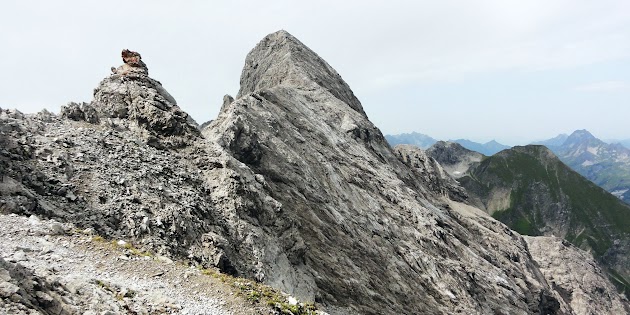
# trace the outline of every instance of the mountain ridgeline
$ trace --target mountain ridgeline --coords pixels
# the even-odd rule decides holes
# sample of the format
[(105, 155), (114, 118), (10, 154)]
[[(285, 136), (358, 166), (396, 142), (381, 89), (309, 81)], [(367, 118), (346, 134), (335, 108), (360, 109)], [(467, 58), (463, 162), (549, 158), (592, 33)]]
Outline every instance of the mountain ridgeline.
[(385, 135), (386, 139), (392, 147), (400, 144), (413, 145), (423, 149), (427, 149), (437, 142), (437, 140), (427, 135), (415, 132), (410, 133), (406, 133), (394, 135)]
[[(617, 294), (598, 266), (579, 249), (554, 238), (525, 238), (466, 202), (468, 195), (444, 170), (435, 159), (409, 147), (392, 150), (379, 129), (370, 122), (359, 100), (338, 73), (313, 51), (284, 30), (267, 35), (247, 56), (236, 99), (226, 96), (217, 118), (199, 129), (160, 84), (148, 76), (148, 70), (136, 52), (122, 52), (126, 66), (117, 68), (96, 87), (93, 102), (64, 106), (59, 116), (46, 112), (26, 115), (14, 110), (0, 110), (0, 162), (1, 168), (0, 213), (27, 216), (36, 215), (72, 223), (92, 230), (106, 238), (125, 239), (144, 251), (154, 252), (182, 262), (265, 283), (314, 304), (329, 314), (621, 314), (630, 311), (628, 300)], [(591, 239), (600, 236), (595, 228), (580, 231), (569, 228), (577, 244), (604, 251), (608, 242)], [(579, 282), (566, 277), (582, 263), (589, 264)], [(605, 220), (617, 218), (611, 213), (594, 216), (596, 228)], [(473, 157), (461, 165), (487, 162)], [(9, 296), (1, 295), (3, 303), (18, 303)], [(555, 248), (558, 255), (543, 254)], [(615, 245), (616, 237), (607, 239)]]
[[(423, 149), (427, 149), (439, 141), (427, 135), (415, 132), (411, 133), (406, 133), (394, 135), (386, 135), (385, 137), (391, 146), (395, 146), (401, 144), (413, 145)], [(486, 155), (492, 155), (502, 150), (510, 148), (510, 146), (501, 144), (494, 140), (484, 143), (479, 143), (465, 139), (458, 139), (456, 140), (450, 140), (447, 142), (457, 143), (467, 149)]]
[(611, 194), (591, 182), (561, 162), (550, 150), (543, 146), (531, 145), (509, 149), (486, 158), (467, 172), (458, 182), (469, 192), (472, 204), (484, 209), (495, 218), (506, 224), (516, 231), (524, 235), (545, 235), (561, 237), (581, 248), (589, 251), (608, 268), (612, 279), (624, 292), (629, 292), (630, 266), (630, 207)]

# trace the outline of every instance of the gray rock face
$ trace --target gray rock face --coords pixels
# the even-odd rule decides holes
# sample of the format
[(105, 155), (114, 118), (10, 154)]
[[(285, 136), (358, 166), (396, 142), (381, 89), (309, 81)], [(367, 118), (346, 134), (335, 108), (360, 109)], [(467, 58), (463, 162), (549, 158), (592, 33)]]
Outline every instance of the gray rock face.
[(426, 154), (437, 161), (444, 169), (447, 173), (456, 178), (459, 178), (465, 175), (468, 169), (482, 161), (485, 157), (483, 154), (469, 150), (457, 143), (453, 142), (439, 141), (426, 150)]
[[(101, 124), (92, 124), (43, 113), (31, 116), (8, 110), (0, 111), (0, 161), (4, 175), (0, 185), (0, 211), (26, 215), (35, 214), (58, 218), (118, 239), (130, 239), (142, 249), (220, 267), (223, 271), (263, 281), (306, 301), (315, 301), (331, 314), (571, 314), (557, 299), (557, 295), (534, 262), (522, 237), (474, 207), (446, 199), (441, 186), (427, 186), (435, 172), (422, 171), (439, 168), (421, 155), (410, 152), (398, 155), (393, 152), (378, 129), (367, 118), (358, 100), (340, 76), (312, 51), (283, 30), (268, 36), (248, 54), (237, 99), (224, 105), (217, 119), (204, 128), (202, 136), (160, 89), (160, 84), (141, 73), (112, 74), (97, 87), (92, 105), (99, 113)], [(153, 136), (161, 146), (146, 140)]]
[(316, 89), (323, 89), (329, 92), (336, 98), (364, 116), (365, 116), (362, 106), (352, 91), (339, 74), (314, 52), (286, 31), (279, 31), (265, 37), (247, 56), (241, 78), (241, 87), (237, 96), (239, 98), (253, 92), (280, 85), (295, 86), (299, 85), (303, 88)]
[(107, 125), (96, 125), (44, 115), (26, 116), (14, 111), (5, 110), (0, 113), (0, 142), (4, 148), (0, 153), (0, 161), (4, 175), (0, 184), (0, 211), (4, 213), (35, 214), (75, 223), (83, 228), (91, 227), (100, 234), (118, 239), (131, 239), (144, 249), (155, 251), (159, 254), (186, 258), (207, 265), (215, 265), (230, 273), (256, 278), (263, 274), (256, 247), (261, 247), (275, 244), (249, 216), (262, 213), (277, 213), (278, 203), (262, 192), (262, 184), (236, 160), (215, 144), (210, 143), (201, 138), (178, 150), (157, 148), (144, 142), (137, 130)]
[(181, 147), (199, 135), (198, 129), (189, 119), (188, 115), (179, 108), (170, 94), (162, 87), (160, 83), (144, 74), (131, 72), (127, 74), (113, 74), (103, 80), (95, 90), (92, 105), (99, 113), (100, 117), (113, 119), (115, 124), (126, 125), (131, 122), (130, 127), (137, 126), (146, 142), (153, 146), (160, 147)]
[(62, 315), (77, 314), (72, 305), (67, 305), (64, 301), (63, 295), (68, 295), (64, 287), (45, 278), (39, 277), (29, 270), (18, 263), (9, 262), (2, 258), (0, 259), (0, 296), (1, 310), (5, 310), (11, 312), (11, 314), (29, 314), (36, 311), (40, 314), (58, 314)]
[(62, 106), (61, 111), (61, 117), (77, 121), (85, 121), (96, 124), (100, 123), (100, 119), (96, 110), (88, 103), (84, 103), (78, 104), (71, 101), (68, 105)]
[(558, 300), (568, 309), (572, 309), (575, 314), (630, 314), (630, 305), (626, 297), (618, 294), (615, 287), (608, 281), (605, 274), (589, 254), (580, 250), (564, 240), (553, 237), (525, 237), (533, 257), (539, 265), (541, 270), (551, 285), (560, 296)]
[[(280, 248), (267, 247), (265, 281), (306, 299), (313, 298), (334, 314), (398, 314), (464, 312), (526, 314), (544, 307), (549, 288), (531, 260), (522, 239), (499, 223), (489, 218), (469, 218), (446, 209), (437, 208), (429, 201), (441, 198), (424, 186), (418, 175), (398, 160), (377, 128), (367, 120), (357, 103), (347, 104), (349, 92), (328, 90), (329, 85), (346, 86), (333, 71), (327, 77), (319, 71), (314, 75), (295, 75), (309, 72), (310, 66), (324, 63), (285, 31), (267, 36), (249, 55), (241, 80), (243, 86), (238, 99), (225, 108), (203, 133), (209, 140), (215, 141), (262, 178), (271, 197), (282, 205), (280, 215), (273, 224), (264, 217), (259, 217), (268, 234), (278, 236)], [(285, 252), (289, 261), (279, 261), (274, 257)]]
[(452, 200), (459, 201), (465, 201), (468, 197), (467, 193), (459, 184), (456, 180), (451, 177), (434, 158), (430, 157), (421, 149), (417, 147), (409, 145), (397, 145), (394, 149), (395, 154), (400, 158), (403, 163), (409, 167), (416, 173), (416, 177), (424, 181), (424, 187), (428, 188), (433, 192), (438, 195), (444, 196)]

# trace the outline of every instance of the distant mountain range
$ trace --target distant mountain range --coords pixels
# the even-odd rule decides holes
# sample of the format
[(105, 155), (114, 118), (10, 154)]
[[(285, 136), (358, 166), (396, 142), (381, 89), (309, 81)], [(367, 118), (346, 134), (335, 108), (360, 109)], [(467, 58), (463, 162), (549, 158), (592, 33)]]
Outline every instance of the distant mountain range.
[(559, 135), (553, 138), (547, 140), (539, 141), (532, 142), (531, 144), (538, 145), (543, 145), (548, 147), (553, 146), (559, 146), (563, 144), (569, 136), (568, 134), (559, 134)]
[(630, 149), (618, 143), (612, 144), (607, 143), (595, 137), (586, 130), (578, 130), (567, 136), (561, 144), (557, 144), (565, 135), (560, 135), (552, 139), (545, 141), (547, 147), (551, 150), (565, 163), (570, 167), (596, 184), (605, 189), (630, 204)]
[(608, 140), (603, 140), (608, 143), (615, 144), (617, 143), (622, 145), (625, 147), (630, 149), (630, 139), (621, 140), (615, 139), (606, 139)]
[(400, 144), (404, 144), (413, 145), (419, 147), (423, 149), (426, 149), (439, 141), (429, 136), (421, 133), (413, 132), (411, 133), (404, 133), (396, 135), (385, 135), (387, 142), (393, 147)]
[(458, 143), (465, 148), (474, 151), (481, 153), (487, 156), (493, 155), (503, 150), (511, 148), (509, 146), (501, 144), (494, 140), (487, 142), (482, 144), (465, 139), (458, 139), (456, 140), (450, 140), (448, 141)]
[[(439, 141), (422, 133), (413, 132), (411, 133), (406, 133), (395, 135), (385, 135), (385, 138), (392, 147), (401, 144), (408, 144), (417, 146), (423, 149), (427, 149)], [(486, 143), (480, 143), (465, 139), (458, 139), (456, 140), (449, 140), (449, 142), (453, 142), (461, 144), (464, 148), (481, 153), (485, 155), (492, 155), (502, 150), (510, 148), (509, 146), (501, 144), (493, 140)]]
[[(595, 137), (586, 130), (577, 130), (570, 135), (562, 134), (547, 140), (531, 142), (536, 145), (544, 145), (557, 155), (559, 159), (580, 174), (624, 201), (630, 204), (630, 140), (614, 140), (610, 144)], [(385, 137), (391, 146), (402, 144), (411, 144), (426, 150), (439, 141), (422, 133), (413, 132), (396, 135), (386, 135)], [(464, 139), (456, 139), (448, 142), (460, 144), (463, 148), (480, 153), (486, 156), (491, 156), (510, 147), (499, 143), (493, 140), (484, 144)]]
[[(621, 291), (630, 292), (630, 260), (630, 207), (576, 172), (563, 163), (546, 147), (538, 145), (516, 146), (486, 158), (479, 162), (468, 164), (469, 168), (464, 174), (452, 173), (469, 194), (471, 203), (484, 210), (516, 231), (524, 235), (544, 235), (561, 237), (581, 248), (588, 250), (609, 269), (609, 276)], [(477, 153), (466, 150), (455, 144), (438, 143), (426, 151), (428, 156), (435, 158), (447, 172), (455, 170)], [(587, 135), (582, 132), (567, 138), (574, 140), (582, 136), (582, 140), (587, 139)]]

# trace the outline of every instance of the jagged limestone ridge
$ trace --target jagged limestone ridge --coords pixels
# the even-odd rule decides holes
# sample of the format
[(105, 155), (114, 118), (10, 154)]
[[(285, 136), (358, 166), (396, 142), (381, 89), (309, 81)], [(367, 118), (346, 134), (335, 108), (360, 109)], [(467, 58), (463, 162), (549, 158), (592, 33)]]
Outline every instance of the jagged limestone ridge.
[[(465, 217), (433, 202), (442, 198), (425, 186), (412, 170), (397, 158), (378, 129), (360, 111), (335, 72), (318, 70), (309, 75), (304, 69), (317, 63), (316, 55), (282, 30), (268, 36), (249, 53), (241, 79), (242, 87), (237, 99), (222, 110), (217, 119), (204, 129), (204, 136), (219, 144), (264, 180), (266, 191), (283, 206), (275, 222), (261, 215), (257, 218), (268, 234), (278, 236), (280, 248), (268, 247), (263, 252), (265, 275), (264, 281), (306, 299), (313, 298), (333, 314), (394, 314), (466, 312), (489, 313), (493, 312), (522, 313), (554, 310), (553, 294), (532, 260), (522, 239), (491, 218)], [(497, 283), (496, 276), (506, 281), (511, 289), (507, 294)], [(336, 84), (344, 89), (331, 89)]]

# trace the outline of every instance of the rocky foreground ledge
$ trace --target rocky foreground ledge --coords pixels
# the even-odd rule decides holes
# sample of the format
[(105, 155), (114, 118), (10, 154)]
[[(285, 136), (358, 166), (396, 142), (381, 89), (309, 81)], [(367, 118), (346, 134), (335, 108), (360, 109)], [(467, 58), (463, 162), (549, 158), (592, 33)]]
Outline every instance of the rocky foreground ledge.
[[(232, 278), (214, 271), (192, 267), (149, 252), (142, 252), (129, 243), (122, 240), (107, 240), (95, 234), (93, 230), (81, 230), (70, 224), (62, 224), (56, 221), (40, 219), (35, 216), (0, 215), (0, 314), (112, 315), (117, 314), (168, 314), (245, 315), (282, 314), (287, 310), (300, 310), (302, 314), (326, 314), (315, 310), (309, 311), (295, 299), (273, 290), (254, 285), (249, 280)], [(265, 292), (275, 295), (272, 303), (261, 303)]]

